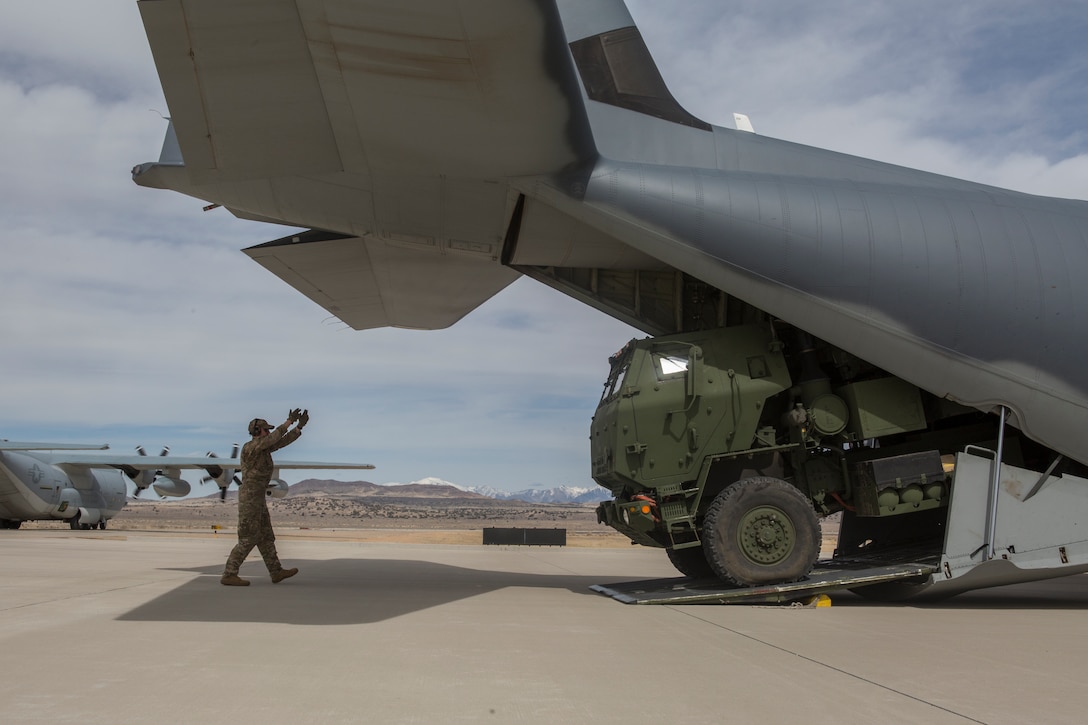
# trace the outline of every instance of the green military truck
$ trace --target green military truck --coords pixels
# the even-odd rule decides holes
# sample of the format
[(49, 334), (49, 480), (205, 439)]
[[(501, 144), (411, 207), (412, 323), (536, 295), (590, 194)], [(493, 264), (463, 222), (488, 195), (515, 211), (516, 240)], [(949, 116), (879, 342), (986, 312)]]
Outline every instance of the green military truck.
[[(937, 397), (781, 322), (766, 322), (632, 341), (610, 359), (611, 370), (591, 426), (592, 476), (614, 496), (598, 506), (598, 519), (641, 545), (664, 548), (678, 571), (691, 576), (714, 575), (727, 582), (747, 586), (796, 581), (810, 573), (821, 551), (820, 517), (842, 511), (842, 528), (835, 557), (874, 551), (925, 553), (939, 558), (955, 453), (973, 445), (993, 445), (999, 428), (994, 416)], [(1011, 460), (1023, 463), (1033, 444), (1025, 438), (1005, 445)]]

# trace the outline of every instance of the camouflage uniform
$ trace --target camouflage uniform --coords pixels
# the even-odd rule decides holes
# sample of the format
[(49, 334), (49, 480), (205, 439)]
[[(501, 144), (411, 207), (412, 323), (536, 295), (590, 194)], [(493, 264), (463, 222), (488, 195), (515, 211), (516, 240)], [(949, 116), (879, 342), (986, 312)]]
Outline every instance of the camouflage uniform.
[(239, 504), (238, 543), (233, 549), (226, 562), (224, 577), (237, 575), (242, 563), (255, 546), (259, 549), (270, 574), (274, 575), (282, 570), (274, 542), (275, 538), (266, 502), (266, 492), (274, 467), (272, 452), (280, 449), (295, 441), (302, 434), (300, 429), (288, 430), (292, 421), (287, 421), (273, 430), (266, 436), (257, 435), (244, 445), (241, 452), (242, 483), (239, 488)]

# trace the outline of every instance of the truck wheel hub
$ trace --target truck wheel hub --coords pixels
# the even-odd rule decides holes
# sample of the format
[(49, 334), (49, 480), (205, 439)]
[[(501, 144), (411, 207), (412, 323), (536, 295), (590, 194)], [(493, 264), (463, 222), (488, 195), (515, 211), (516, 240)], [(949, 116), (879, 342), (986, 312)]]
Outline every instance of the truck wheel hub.
[(759, 564), (774, 564), (786, 558), (793, 549), (796, 535), (791, 521), (779, 508), (764, 505), (751, 510), (742, 517), (738, 531), (738, 537), (740, 548), (748, 559)]

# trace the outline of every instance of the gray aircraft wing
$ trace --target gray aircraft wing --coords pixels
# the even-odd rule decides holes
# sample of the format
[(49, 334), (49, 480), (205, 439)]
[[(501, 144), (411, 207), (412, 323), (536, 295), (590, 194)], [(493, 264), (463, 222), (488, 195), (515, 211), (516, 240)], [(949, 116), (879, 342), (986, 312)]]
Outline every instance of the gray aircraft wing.
[[(108, 445), (61, 444), (53, 443), (0, 441), (0, 451), (34, 451), (37, 459), (51, 464), (84, 467), (109, 467), (134, 469), (140, 471), (151, 471), (168, 468), (182, 469), (241, 468), (240, 458), (226, 458), (213, 456), (139, 455), (122, 455), (82, 452), (108, 449)], [(373, 464), (301, 461), (277, 461), (274, 467), (282, 469), (314, 469), (371, 470), (375, 468)]]
[[(47, 451), (37, 456), (41, 460), (56, 465), (127, 468), (143, 471), (150, 471), (169, 468), (176, 469), (241, 468), (240, 458), (230, 458), (195, 456), (176, 456), (172, 455), (152, 456), (126, 455), (122, 456), (106, 455), (60, 453)], [(275, 467), (281, 469), (316, 469), (370, 470), (375, 468), (373, 464), (325, 462), (291, 461), (282, 461), (276, 460)]]
[(301, 257), (290, 243), (251, 250), (247, 253), (352, 326), (446, 327), (517, 278), (519, 273), (498, 263), (514, 199), (504, 179), (550, 172), (580, 162), (588, 135), (573, 133), (571, 95), (560, 80), (562, 66), (543, 63), (560, 31), (556, 14), (533, 2), (428, 2), (426, 7), (396, 3), (254, 0), (226, 3), (156, 0), (139, 4), (171, 112), (173, 128), (160, 163), (137, 167), (138, 183), (215, 197), (236, 215), (340, 232), (341, 238), (309, 241)]
[(108, 449), (108, 444), (70, 444), (35, 442), (15, 442), (4, 440), (0, 442), (0, 451), (27, 451), (72, 450), (104, 450)]
[(1088, 339), (1082, 333), (1088, 302), (1088, 203), (1027, 195), (719, 127), (692, 117), (671, 96), (622, 0), (238, 0), (143, 0), (139, 5), (173, 120), (160, 160), (134, 168), (136, 183), (174, 190), (223, 205), (238, 216), (315, 229), (245, 251), (257, 261), (355, 329), (385, 325), (445, 327), (523, 273), (655, 335), (727, 324), (743, 303), (796, 326), (934, 394), (987, 412), (1003, 405), (1028, 436), (1085, 463), (1080, 431), (1088, 427)]

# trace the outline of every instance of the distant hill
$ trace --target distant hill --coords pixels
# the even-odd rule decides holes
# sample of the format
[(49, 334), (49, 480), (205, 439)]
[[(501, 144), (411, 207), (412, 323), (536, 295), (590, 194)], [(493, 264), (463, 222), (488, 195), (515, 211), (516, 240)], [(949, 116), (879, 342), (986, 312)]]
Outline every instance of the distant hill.
[(342, 495), (370, 495), (373, 491), (383, 488), (377, 484), (365, 481), (346, 482), (334, 480), (306, 479), (290, 486), (289, 489), (291, 494), (319, 494)]
[(470, 491), (463, 490), (451, 484), (415, 483), (387, 485), (380, 485), (365, 481), (351, 482), (344, 482), (332, 480), (306, 479), (290, 486), (291, 495), (312, 494), (410, 498), (452, 498), (483, 499), (489, 497)]
[(542, 489), (527, 489), (516, 492), (503, 491), (489, 487), (463, 487), (438, 478), (431, 477), (407, 484), (392, 483), (380, 485), (365, 481), (349, 482), (330, 480), (307, 479), (291, 486), (291, 494), (314, 494), (387, 497), (517, 500), (532, 503), (561, 503), (592, 504), (611, 498), (610, 492), (602, 487), (584, 488), (564, 486)]
[[(356, 481), (348, 482), (324, 479), (306, 479), (290, 486), (290, 495), (349, 496), (387, 498), (474, 499), (512, 500), (529, 503), (592, 504), (611, 498), (609, 491), (601, 487), (585, 488), (562, 486), (545, 489), (527, 489), (516, 492), (503, 491), (489, 487), (462, 487), (444, 480), (432, 477), (405, 484), (396, 483), (378, 484), (366, 481)], [(234, 498), (238, 489), (232, 486), (228, 494), (228, 498)], [(218, 492), (205, 498), (219, 497)]]

